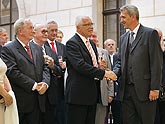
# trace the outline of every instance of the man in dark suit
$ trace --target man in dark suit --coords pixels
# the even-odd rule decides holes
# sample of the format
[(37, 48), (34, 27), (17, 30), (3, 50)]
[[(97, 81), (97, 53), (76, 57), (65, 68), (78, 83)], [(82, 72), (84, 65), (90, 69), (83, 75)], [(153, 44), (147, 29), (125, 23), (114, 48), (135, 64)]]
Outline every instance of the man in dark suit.
[(31, 21), (28, 19), (19, 19), (15, 22), (14, 27), (16, 34), (16, 39), (10, 43), (4, 46), (2, 52), (2, 57), (7, 66), (7, 75), (12, 87), (13, 91), (15, 92), (17, 103), (19, 115), (19, 123), (22, 124), (39, 124), (40, 122), (40, 113), (45, 111), (45, 93), (49, 85), (50, 80), (50, 76), (49, 71), (45, 63), (43, 56), (42, 49), (37, 45), (29, 41), (33, 38), (34, 32), (33, 25)]
[(52, 49), (53, 53), (59, 58), (60, 56), (63, 58), (58, 60), (59, 64), (62, 69), (62, 75), (57, 77), (57, 88), (56, 86), (57, 94), (56, 101), (55, 105), (56, 105), (55, 111), (56, 115), (56, 120), (57, 124), (65, 124), (66, 119), (65, 118), (65, 112), (64, 95), (64, 75), (66, 67), (66, 62), (65, 62), (66, 60), (65, 45), (61, 43), (56, 41), (55, 39), (57, 35), (58, 29), (58, 24), (54, 21), (52, 20), (48, 22), (47, 21), (48, 38), (46, 44), (45, 42), (45, 46), (47, 46)]
[(123, 24), (124, 28), (129, 29), (129, 31), (122, 35), (120, 39), (119, 57), (118, 61), (113, 70), (117, 74), (119, 78), (121, 73), (121, 87), (120, 89), (121, 93), (123, 120), (123, 124), (154, 124), (155, 115), (156, 111), (156, 100), (158, 99), (162, 73), (161, 74), (162, 64), (162, 55), (160, 46), (159, 41), (159, 37), (157, 31), (153, 29), (146, 27), (142, 26), (139, 22), (139, 12), (137, 7), (132, 5), (126, 5), (121, 7), (120, 22)]
[(89, 39), (90, 36), (93, 31), (93, 24), (91, 19), (87, 16), (81, 16), (76, 18), (76, 27), (77, 33), (69, 40), (68, 40), (66, 45), (67, 63), (68, 75), (66, 85), (66, 91), (67, 113), (67, 124), (95, 124), (96, 103), (97, 93), (96, 83), (95, 80), (101, 80), (105, 77), (106, 78), (111, 78), (115, 80), (117, 78), (115, 74), (111, 71), (107, 71), (100, 69), (97, 60), (97, 50), (95, 44), (90, 40)]
[(42, 124), (50, 124), (57, 123), (56, 120), (56, 116), (55, 112), (56, 106), (55, 106), (59, 98), (58, 93), (58, 84), (57, 79), (58, 81), (58, 76), (62, 76), (63, 74), (63, 70), (60, 66), (59, 64), (57, 55), (51, 50), (51, 48), (45, 45), (44, 45), (47, 40), (48, 35), (47, 32), (48, 32), (47, 29), (46, 25), (42, 24), (38, 24), (34, 25), (34, 27), (35, 32), (33, 42), (42, 47), (44, 55), (45, 60), (48, 65), (48, 66), (50, 70), (51, 77), (50, 81), (50, 85), (47, 91), (46, 92), (46, 112), (43, 113), (43, 120)]

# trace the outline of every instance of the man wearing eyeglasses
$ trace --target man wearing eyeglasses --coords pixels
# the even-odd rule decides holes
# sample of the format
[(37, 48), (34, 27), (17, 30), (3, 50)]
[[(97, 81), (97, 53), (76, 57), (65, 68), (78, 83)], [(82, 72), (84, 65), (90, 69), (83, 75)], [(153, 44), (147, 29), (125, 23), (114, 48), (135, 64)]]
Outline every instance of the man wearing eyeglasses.
[(47, 124), (56, 123), (56, 116), (54, 111), (55, 107), (53, 106), (52, 108), (52, 101), (55, 101), (58, 96), (58, 90), (56, 86), (57, 82), (57, 76), (62, 76), (63, 74), (62, 69), (59, 64), (58, 60), (58, 56), (52, 51), (50, 47), (46, 46), (45, 43), (47, 40), (48, 35), (48, 31), (46, 25), (42, 24), (38, 24), (34, 25), (34, 32), (35, 30), (33, 42), (42, 47), (44, 57), (47, 64), (49, 68), (51, 77), (50, 80), (50, 85), (46, 93), (46, 110), (43, 114), (42, 112), (42, 117), (41, 124)]
[(99, 68), (98, 60), (97, 51), (95, 44), (89, 39), (93, 31), (93, 23), (89, 16), (78, 16), (76, 19), (76, 33), (71, 39), (70, 38), (66, 44), (67, 65), (68, 69), (68, 75), (66, 85), (66, 91), (67, 113), (67, 124), (95, 124), (96, 103), (97, 95), (97, 91), (96, 84), (95, 80), (101, 80), (105, 78), (116, 80), (116, 76), (113, 72), (109, 71), (106, 71)]

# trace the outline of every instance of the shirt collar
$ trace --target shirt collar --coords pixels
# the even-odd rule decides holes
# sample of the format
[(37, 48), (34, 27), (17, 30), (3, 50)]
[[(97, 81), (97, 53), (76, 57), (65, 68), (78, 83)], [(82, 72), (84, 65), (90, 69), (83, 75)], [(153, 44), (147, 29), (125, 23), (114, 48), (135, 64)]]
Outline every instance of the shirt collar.
[(133, 31), (129, 31), (132, 32), (136, 33), (134, 34), (136, 35), (140, 26), (140, 22), (135, 28)]
[(80, 37), (85, 44), (87, 43), (85, 42), (90, 40), (88, 39), (87, 39), (83, 36), (77, 32), (76, 32)]
[[(27, 46), (17, 37), (16, 39), (18, 40), (23, 47)], [(29, 42), (28, 45), (29, 47)]]

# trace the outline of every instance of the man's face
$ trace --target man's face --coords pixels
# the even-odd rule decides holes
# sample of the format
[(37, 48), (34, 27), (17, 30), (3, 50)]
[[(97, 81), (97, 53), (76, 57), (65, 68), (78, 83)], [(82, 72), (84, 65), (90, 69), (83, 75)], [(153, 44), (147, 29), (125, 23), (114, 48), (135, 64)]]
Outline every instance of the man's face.
[(3, 45), (8, 41), (8, 36), (6, 31), (2, 32), (0, 32), (0, 44)]
[(120, 15), (120, 23), (123, 24), (124, 28), (126, 29), (130, 29), (133, 22), (134, 21), (133, 16), (130, 16), (126, 10), (125, 10), (121, 12)]
[(115, 41), (111, 40), (109, 40), (105, 47), (109, 52), (111, 54), (115, 53), (116, 51), (116, 46)]
[(29, 40), (33, 39), (34, 33), (34, 28), (32, 22), (28, 21), (27, 22), (26, 21), (24, 25), (21, 29), (20, 27), (20, 33), (24, 38), (26, 41), (31, 41)]
[(59, 32), (58, 31), (56, 38), (57, 41), (62, 42), (63, 34)]
[(90, 35), (90, 39), (94, 42), (96, 46), (99, 46), (99, 42), (98, 41), (96, 32), (92, 32), (91, 37)]
[(77, 29), (78, 33), (79, 33), (86, 38), (89, 38), (91, 35), (93, 31), (93, 24), (92, 20), (88, 17), (82, 19), (82, 23), (77, 26)]
[(56, 24), (48, 24), (47, 31), (48, 29), (48, 39), (52, 41), (54, 41), (57, 35), (58, 29), (58, 25)]
[(39, 43), (44, 44), (47, 40), (48, 36), (48, 32), (46, 26), (42, 26), (38, 28), (37, 28), (35, 32), (34, 38), (36, 39), (34, 40), (38, 40), (35, 42), (41, 42)]

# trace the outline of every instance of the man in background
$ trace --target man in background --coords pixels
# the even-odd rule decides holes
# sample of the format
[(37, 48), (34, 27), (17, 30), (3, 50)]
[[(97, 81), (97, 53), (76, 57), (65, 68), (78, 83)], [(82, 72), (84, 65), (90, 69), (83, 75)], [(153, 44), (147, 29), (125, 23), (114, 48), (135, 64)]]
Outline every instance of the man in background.
[(47, 22), (46, 27), (47, 25), (48, 34), (48, 38), (46, 43), (44, 44), (47, 46), (52, 49), (54, 55), (55, 53), (58, 58), (58, 61), (60, 66), (62, 69), (62, 75), (60, 76), (58, 76), (57, 81), (57, 86), (56, 84), (57, 90), (57, 95), (55, 104), (56, 104), (55, 112), (56, 114), (56, 120), (57, 124), (64, 124), (66, 123), (65, 114), (65, 107), (64, 90), (64, 75), (66, 67), (66, 62), (65, 62), (66, 60), (65, 45), (61, 43), (56, 41), (57, 34), (58, 30), (58, 26), (57, 22), (53, 21), (55, 20), (51, 20)]
[[(120, 93), (120, 76), (118, 80), (114, 82), (114, 97), (112, 102), (110, 103), (109, 104), (107, 108), (106, 123), (108, 124), (108, 117), (110, 110), (112, 114), (110, 116), (110, 123), (111, 121), (111, 124), (113, 119), (113, 123), (116, 124), (122, 124), (122, 118), (121, 113), (122, 115), (121, 111), (122, 113), (121, 108)], [(112, 70), (119, 57), (118, 53), (116, 52), (117, 48), (116, 42), (112, 39), (106, 39), (108, 40), (104, 41), (104, 46), (106, 50), (108, 50), (110, 61), (111, 59), (111, 64), (112, 68)]]
[[(97, 102), (96, 111), (95, 124), (104, 124), (106, 113), (106, 109), (108, 105), (109, 101), (111, 103), (113, 99), (114, 95), (114, 85), (113, 81), (108, 81), (105, 79), (101, 79), (103, 80), (95, 80), (97, 88)], [(107, 69), (111, 70), (111, 66), (109, 57), (108, 52), (108, 51), (102, 48), (99, 48), (99, 45), (97, 37), (97, 33), (94, 31), (93, 31), (90, 37), (90, 38), (95, 44), (97, 48), (98, 54), (98, 60), (100, 68), (104, 69), (105, 70), (109, 70)]]
[(0, 56), (1, 54), (2, 46), (6, 45), (4, 44), (7, 43), (8, 39), (8, 37), (6, 29), (5, 29), (1, 27), (0, 28)]
[(14, 27), (16, 35), (16, 39), (3, 47), (1, 56), (7, 66), (7, 73), (6, 73), (16, 97), (17, 104), (19, 117), (19, 124), (40, 124), (40, 119), (41, 112), (45, 112), (45, 95), (44, 95), (49, 86), (50, 82), (50, 76), (49, 71), (44, 61), (42, 50), (39, 46), (29, 41), (31, 41), (34, 35), (34, 32), (33, 25), (31, 21), (32, 20), (20, 18), (14, 23)]
[(63, 32), (60, 30), (58, 30), (56, 38), (56, 41), (58, 41), (62, 43), (62, 40), (64, 36)]
[(45, 45), (44, 45), (47, 40), (48, 36), (48, 31), (46, 25), (42, 24), (35, 24), (34, 27), (34, 31), (35, 31), (34, 35), (34, 39), (32, 41), (41, 47), (42, 47), (43, 55), (48, 66), (50, 71), (50, 77), (51, 75), (50, 81), (50, 85), (47, 91), (46, 92), (46, 110), (43, 114), (42, 112), (42, 124), (46, 124), (51, 123), (49, 124), (56, 123), (57, 123), (56, 116), (57, 116), (55, 112), (56, 107), (55, 105), (57, 101), (58, 97), (58, 93), (57, 80), (58, 76), (61, 76), (63, 74), (62, 69), (59, 64), (57, 55), (55, 54), (54, 53), (51, 48)]

